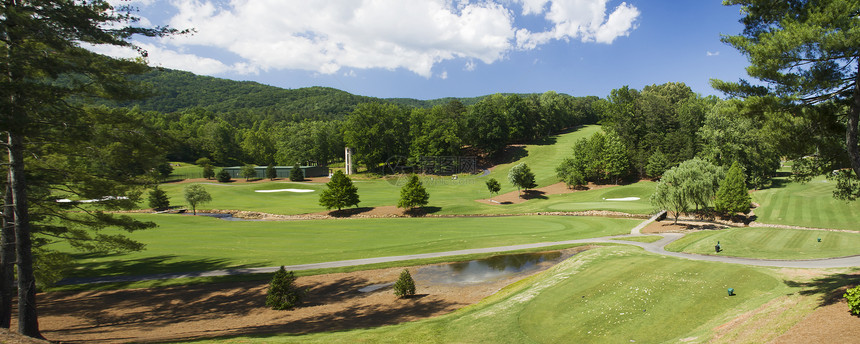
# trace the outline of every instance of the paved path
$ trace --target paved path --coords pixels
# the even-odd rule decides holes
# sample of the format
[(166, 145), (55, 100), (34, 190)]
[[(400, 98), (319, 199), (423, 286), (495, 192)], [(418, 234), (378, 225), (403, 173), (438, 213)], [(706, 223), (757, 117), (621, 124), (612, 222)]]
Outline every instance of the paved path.
[[(703, 255), (666, 251), (665, 246), (672, 242), (681, 238), (685, 234), (677, 233), (671, 233), (651, 234), (662, 236), (661, 240), (651, 243), (646, 243), (622, 240), (626, 237), (638, 236), (641, 229), (657, 219), (658, 214), (634, 227), (629, 234), (584, 239), (483, 248), (441, 252), (348, 260), (285, 266), (285, 270), (304, 270), (355, 266), (371, 264), (453, 256), (484, 253), (494, 253), (563, 245), (595, 243), (603, 243), (626, 244), (642, 247), (647, 252), (686, 259), (758, 266), (798, 268), (830, 268), (860, 266), (860, 255), (846, 257), (803, 260), (774, 260), (730, 257), (713, 255)], [(250, 268), (230, 269), (182, 273), (171, 273), (135, 276), (113, 276), (89, 278), (69, 278), (59, 281), (58, 285), (120, 282), (127, 282), (195, 277), (205, 277), (250, 274), (259, 273), (271, 273), (277, 271), (280, 267), (265, 267), (261, 268)]]

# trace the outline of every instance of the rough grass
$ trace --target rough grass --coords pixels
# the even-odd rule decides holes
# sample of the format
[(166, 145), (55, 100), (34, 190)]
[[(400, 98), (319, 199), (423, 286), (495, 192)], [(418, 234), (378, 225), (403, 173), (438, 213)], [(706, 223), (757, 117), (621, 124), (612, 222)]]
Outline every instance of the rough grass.
[(639, 220), (592, 217), (553, 216), (484, 217), (478, 218), (410, 218), (287, 221), (245, 222), (223, 220), (200, 216), (174, 215), (135, 215), (138, 219), (153, 221), (159, 224), (158, 228), (130, 233), (130, 237), (146, 244), (145, 251), (113, 255), (82, 254), (77, 256), (78, 267), (71, 275), (76, 276), (132, 275), (175, 272), (202, 271), (229, 268), (289, 265), (467, 249), (588, 238), (627, 233)]
[[(706, 231), (691, 233), (667, 246), (667, 250), (671, 251), (704, 254), (715, 254), (714, 247), (719, 240), (723, 251), (718, 255), (752, 258), (775, 259), (807, 259), (840, 257), (860, 254), (860, 233), (808, 230), (767, 228), (733, 228), (724, 230)], [(821, 242), (816, 241), (821, 237)]]
[[(676, 342), (691, 337), (701, 343), (712, 336), (712, 329), (734, 318), (737, 314), (756, 309), (770, 300), (793, 291), (769, 270), (726, 264), (685, 260), (648, 254), (631, 247), (595, 248), (576, 256), (543, 273), (513, 284), (478, 304), (445, 316), (414, 322), (371, 329), (307, 335), (274, 335), (226, 338), (215, 342), (234, 343), (284, 343), (288, 342), (317, 343), (365, 342), (478, 343), (628, 343), (634, 341), (638, 343)], [(736, 290), (736, 296), (728, 296), (726, 290), (729, 286)]]
[(792, 182), (786, 177), (775, 178), (775, 187), (758, 191), (752, 193), (753, 201), (761, 205), (755, 211), (757, 222), (821, 228), (860, 230), (860, 201), (848, 202), (834, 199), (832, 193), (835, 187), (835, 183), (827, 180), (823, 177), (818, 177), (807, 183), (800, 183)]

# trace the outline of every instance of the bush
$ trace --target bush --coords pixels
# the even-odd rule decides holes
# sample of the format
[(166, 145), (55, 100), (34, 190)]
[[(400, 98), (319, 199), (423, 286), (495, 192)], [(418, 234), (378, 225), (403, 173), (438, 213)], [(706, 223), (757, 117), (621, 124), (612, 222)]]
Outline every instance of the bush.
[(270, 307), (275, 310), (290, 310), (298, 306), (306, 294), (308, 290), (297, 288), (294, 284), (296, 278), (291, 270), (288, 273), (282, 265), (279, 270), (274, 275), (267, 292), (266, 301), (266, 306)]
[(855, 287), (847, 290), (843, 296), (847, 301), (850, 310), (852, 314), (856, 315), (860, 315), (860, 285)]
[(289, 179), (292, 181), (303, 181), (304, 179), (304, 174), (302, 170), (301, 169), (299, 164), (295, 164), (290, 171), (290, 175)]
[(155, 210), (161, 210), (166, 209), (170, 207), (169, 199), (165, 191), (156, 187), (155, 189), (151, 191), (148, 198), (148, 202), (149, 206)]
[(224, 183), (229, 182), (231, 181), (231, 177), (229, 172), (222, 168), (216, 176), (217, 181), (220, 182)]
[(394, 292), (397, 297), (403, 298), (407, 298), (415, 295), (416, 291), (415, 283), (407, 269), (404, 269), (401, 273), (398, 279), (393, 286)]

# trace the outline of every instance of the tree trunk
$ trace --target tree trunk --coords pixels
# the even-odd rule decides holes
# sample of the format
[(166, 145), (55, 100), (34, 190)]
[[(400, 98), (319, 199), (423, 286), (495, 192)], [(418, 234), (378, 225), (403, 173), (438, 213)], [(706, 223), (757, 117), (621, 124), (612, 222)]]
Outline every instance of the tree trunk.
[(30, 224), (23, 156), (24, 148), (22, 138), (16, 133), (10, 131), (8, 135), (9, 167), (9, 182), (11, 186), (14, 215), (15, 236), (16, 240), (18, 283), (18, 332), (23, 335), (36, 338), (43, 338), (39, 330), (36, 303), (36, 286), (33, 268), (33, 258), (31, 250)]
[(857, 177), (860, 178), (860, 146), (858, 146), (858, 122), (860, 122), (860, 60), (857, 61), (858, 69), (855, 75), (853, 97), (853, 101), (850, 107), (847, 121), (846, 142), (846, 149), (848, 153), (852, 167)]
[(15, 260), (16, 258), (14, 225), (13, 206), (11, 186), (11, 176), (7, 173), (7, 181), (5, 189), (4, 198), (2, 229), (0, 232), (0, 328), (10, 329), (12, 310), (14, 272)]

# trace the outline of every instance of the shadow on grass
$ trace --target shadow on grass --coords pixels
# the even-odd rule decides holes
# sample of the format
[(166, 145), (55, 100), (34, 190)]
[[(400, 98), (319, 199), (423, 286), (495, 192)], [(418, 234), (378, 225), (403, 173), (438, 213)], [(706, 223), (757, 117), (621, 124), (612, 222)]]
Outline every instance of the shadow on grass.
[(330, 211), (329, 216), (341, 218), (348, 217), (368, 212), (374, 209), (373, 207), (358, 207), (354, 208), (350, 208), (338, 210)]
[(839, 302), (846, 290), (860, 284), (860, 272), (834, 274), (814, 279), (811, 281), (784, 281), (789, 287), (798, 287), (803, 289), (799, 293), (802, 295), (819, 295), (821, 299), (819, 303), (819, 307), (830, 305)]
[[(232, 264), (230, 260), (218, 258), (197, 259), (191, 260), (182, 259), (176, 255), (164, 255), (134, 259), (123, 259), (117, 254), (77, 254), (72, 257), (78, 262), (68, 278), (58, 284), (72, 284), (76, 280), (96, 277), (115, 276), (132, 276), (184, 272), (198, 272), (225, 269), (239, 269), (248, 266), (239, 266)], [(115, 259), (103, 261), (85, 261), (94, 258), (107, 258), (115, 256)]]
[(440, 211), (442, 207), (430, 206), (411, 208), (403, 212), (408, 216), (415, 217), (421, 217), (430, 214), (436, 213)]
[(520, 198), (528, 200), (535, 199), (548, 199), (548, 197), (546, 196), (544, 191), (534, 190), (525, 190), (521, 196), (520, 197)]

